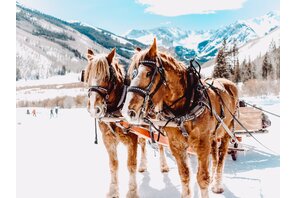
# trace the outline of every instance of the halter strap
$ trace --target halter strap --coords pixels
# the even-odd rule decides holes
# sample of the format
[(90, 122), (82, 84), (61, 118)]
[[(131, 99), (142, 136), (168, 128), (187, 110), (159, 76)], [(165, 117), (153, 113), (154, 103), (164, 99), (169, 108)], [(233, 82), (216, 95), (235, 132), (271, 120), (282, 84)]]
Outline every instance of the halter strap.
[[(110, 76), (108, 84), (108, 87), (96, 86), (91, 86), (88, 91), (88, 95), (90, 98), (90, 94), (91, 92), (95, 92), (100, 95), (103, 99), (106, 106), (107, 113), (110, 114), (111, 114), (117, 111), (121, 108), (122, 108), (126, 95), (127, 89), (127, 85), (125, 85), (126, 80), (125, 79), (124, 84), (120, 89), (120, 90), (122, 94), (120, 100), (115, 104), (111, 104), (111, 102), (109, 100), (110, 93), (115, 89), (116, 81), (115, 83), (116, 78), (116, 74), (114, 69), (112, 65), (109, 65)], [(82, 76), (83, 76), (84, 71), (83, 69)]]
[[(153, 69), (153, 72), (150, 83), (145, 87), (147, 88), (142, 88), (135, 86), (129, 86), (127, 90), (127, 92), (133, 92), (138, 94), (145, 99), (144, 100), (144, 101), (141, 108), (141, 114), (145, 112), (145, 108), (148, 102), (150, 103), (149, 105), (153, 104), (151, 100), (155, 94), (159, 89), (162, 85), (162, 84), (166, 83), (166, 81), (164, 75), (164, 71), (161, 59), (160, 59), (158, 55), (156, 60), (158, 61), (158, 62), (149, 60), (143, 60), (138, 63)], [(155, 89), (151, 92), (152, 87), (155, 81), (157, 73), (161, 74), (160, 75), (160, 79)], [(157, 64), (157, 63), (159, 62), (159, 67)]]

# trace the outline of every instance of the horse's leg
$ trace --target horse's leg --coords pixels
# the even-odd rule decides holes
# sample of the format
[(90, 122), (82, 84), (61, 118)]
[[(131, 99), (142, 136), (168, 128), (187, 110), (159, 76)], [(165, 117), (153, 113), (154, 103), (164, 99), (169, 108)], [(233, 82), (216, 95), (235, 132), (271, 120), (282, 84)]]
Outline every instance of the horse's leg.
[(212, 169), (211, 176), (211, 180), (212, 182), (217, 168), (218, 160), (218, 150), (217, 139), (215, 138), (211, 140), (211, 147), (212, 163)]
[(164, 148), (163, 146), (159, 144), (158, 147), (159, 145), (160, 160), (160, 168), (162, 173), (169, 172), (169, 167), (168, 167), (165, 155)]
[(224, 190), (222, 184), (222, 177), (224, 166), (225, 158), (228, 152), (228, 148), (230, 139), (230, 136), (226, 133), (221, 140), (221, 144), (219, 148), (219, 158), (217, 167), (216, 172), (214, 179), (214, 184), (212, 188), (212, 191), (215, 193), (220, 193), (224, 192)]
[(127, 162), (128, 170), (130, 175), (129, 180), (129, 190), (127, 194), (127, 198), (137, 198), (139, 197), (137, 189), (136, 175), (137, 163), (137, 146), (138, 138), (136, 135), (132, 134), (130, 136), (130, 141), (129, 141), (127, 146), (128, 150), (128, 157)]
[(197, 181), (199, 185), (201, 193), (201, 197), (204, 198), (208, 198), (208, 187), (210, 183), (209, 168), (209, 156), (211, 149), (210, 141), (208, 135), (200, 135), (198, 140), (197, 145), (193, 145), (197, 153), (198, 160), (198, 164)]
[(190, 177), (187, 152), (188, 145), (186, 142), (184, 137), (182, 136), (180, 131), (176, 129), (171, 129), (171, 130), (167, 132), (169, 143), (170, 149), (172, 153), (176, 160), (181, 181), (182, 187), (182, 193), (181, 197), (184, 198), (190, 198), (191, 196), (190, 186), (189, 185), (190, 181)]
[(118, 142), (115, 136), (105, 128), (101, 128), (103, 140), (104, 143), (109, 156), (109, 164), (111, 176), (111, 180), (109, 188), (109, 191), (107, 195), (108, 198), (117, 198), (119, 197), (118, 180), (118, 165), (117, 152), (117, 148)]
[(144, 138), (139, 138), (138, 141), (141, 147), (141, 159), (140, 164), (138, 170), (138, 172), (143, 172), (147, 171), (147, 165), (146, 150), (146, 139)]

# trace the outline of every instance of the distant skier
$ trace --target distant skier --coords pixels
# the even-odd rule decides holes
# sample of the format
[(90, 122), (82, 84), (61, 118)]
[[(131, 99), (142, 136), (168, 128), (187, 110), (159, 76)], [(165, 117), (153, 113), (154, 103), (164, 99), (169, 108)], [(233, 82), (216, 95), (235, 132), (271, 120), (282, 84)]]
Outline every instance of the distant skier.
[(57, 118), (58, 115), (58, 107), (55, 107), (55, 112)]
[(35, 118), (36, 116), (36, 110), (34, 108), (32, 111), (32, 114)]
[(27, 109), (26, 114), (29, 115), (30, 115), (30, 113), (29, 109)]
[(53, 109), (50, 109), (50, 118), (54, 117)]

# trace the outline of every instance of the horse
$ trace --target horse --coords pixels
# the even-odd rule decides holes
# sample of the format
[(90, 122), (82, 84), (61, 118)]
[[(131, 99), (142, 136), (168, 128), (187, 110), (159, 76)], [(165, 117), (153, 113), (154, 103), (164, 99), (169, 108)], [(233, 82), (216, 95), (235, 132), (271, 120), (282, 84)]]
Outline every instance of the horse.
[[(100, 118), (105, 116), (120, 117), (122, 116), (119, 110), (121, 109), (125, 96), (125, 75), (124, 68), (115, 59), (116, 50), (114, 48), (108, 55), (102, 54), (95, 54), (90, 48), (87, 52), (87, 57), (88, 63), (84, 71), (83, 80), (85, 84), (89, 87), (88, 94), (87, 110), (93, 118)], [(129, 190), (126, 197), (138, 197), (136, 178), (137, 158), (137, 144), (141, 144), (141, 162), (138, 171), (143, 172), (147, 170), (146, 148), (146, 141), (142, 138), (138, 138), (138, 136), (122, 128), (114, 123), (108, 123), (99, 121), (98, 125), (102, 134), (102, 137), (104, 144), (109, 156), (109, 163), (111, 175), (111, 181), (109, 191), (106, 197), (119, 197), (118, 182), (118, 170), (117, 147), (118, 143), (121, 142), (128, 147), (128, 155), (127, 164), (130, 175), (129, 182)], [(169, 170), (166, 160), (163, 147), (159, 147), (160, 152), (161, 172), (168, 172)]]
[[(179, 62), (169, 55), (158, 51), (157, 46), (156, 37), (152, 45), (147, 49), (143, 50), (139, 49), (132, 58), (128, 72), (131, 82), (127, 92), (126, 100), (122, 109), (122, 113), (126, 120), (131, 123), (137, 123), (141, 120), (146, 117), (151, 108), (156, 112), (158, 118), (176, 122), (179, 127), (163, 127), (168, 138), (170, 151), (176, 160), (181, 181), (182, 187), (181, 197), (186, 198), (191, 197), (191, 191), (189, 185), (190, 180), (187, 150), (189, 146), (197, 155), (198, 161), (197, 182), (200, 188), (201, 198), (208, 198), (208, 186), (213, 183), (211, 190), (215, 193), (221, 193), (224, 191), (222, 183), (222, 177), (224, 164), (228, 149), (228, 145), (231, 138), (227, 132), (222, 126), (222, 124), (232, 130), (234, 122), (233, 116), (237, 110), (238, 102), (238, 91), (236, 85), (232, 82), (223, 78), (212, 80), (213, 83), (220, 86), (215, 87), (212, 83), (202, 82), (199, 72), (192, 67), (187, 68), (183, 63)], [(210, 153), (212, 157), (212, 174), (209, 173)], [(220, 124), (220, 119), (224, 119), (224, 123)]]

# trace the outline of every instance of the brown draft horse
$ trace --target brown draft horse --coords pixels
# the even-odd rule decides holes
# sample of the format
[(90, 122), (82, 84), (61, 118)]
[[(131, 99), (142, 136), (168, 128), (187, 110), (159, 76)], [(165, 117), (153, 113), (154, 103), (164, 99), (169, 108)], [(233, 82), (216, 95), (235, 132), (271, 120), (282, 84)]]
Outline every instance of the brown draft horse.
[[(119, 110), (121, 107), (121, 97), (124, 91), (124, 80), (125, 76), (123, 67), (116, 62), (115, 57), (115, 48), (107, 55), (95, 55), (92, 50), (89, 49), (87, 54), (88, 64), (85, 70), (84, 77), (84, 81), (89, 88), (87, 109), (91, 116), (95, 118), (99, 118), (108, 114), (111, 116), (121, 116)], [(136, 178), (137, 158), (137, 141), (141, 146), (141, 162), (138, 171), (143, 173), (147, 168), (146, 150), (145, 149), (146, 144), (145, 139), (139, 138), (135, 134), (128, 132), (126, 135), (121, 128), (114, 123), (105, 123), (99, 121), (99, 127), (102, 134), (102, 138), (109, 156), (109, 161), (111, 176), (111, 180), (109, 192), (106, 196), (114, 198), (119, 197), (118, 184), (118, 170), (117, 147), (118, 143), (121, 142), (127, 146), (128, 150), (128, 155), (127, 164), (130, 175), (129, 184), (129, 190), (126, 197), (138, 197)], [(163, 147), (159, 146), (160, 154), (160, 162), (161, 172), (168, 172), (169, 170), (164, 153)]]
[[(179, 99), (184, 95), (187, 85), (187, 71), (185, 66), (170, 56), (157, 51), (156, 38), (150, 48), (136, 53), (132, 58), (132, 62), (129, 68), (129, 72), (132, 79), (130, 87), (134, 87), (134, 91), (128, 91), (127, 96), (122, 112), (125, 118), (131, 123), (136, 123), (145, 116), (149, 109), (149, 103), (145, 102), (147, 96), (154, 106), (156, 112), (160, 112), (164, 107), (165, 103), (174, 110), (182, 110), (185, 104), (186, 98)], [(192, 120), (184, 122), (184, 128), (188, 133), (188, 137), (184, 136), (179, 128), (167, 127), (164, 128), (169, 141), (169, 146), (172, 153), (176, 160), (182, 185), (182, 193), (181, 197), (191, 197), (191, 191), (189, 187), (189, 180), (190, 182), (187, 149), (190, 145), (198, 158), (198, 164), (197, 181), (200, 187), (201, 197), (208, 198), (208, 186), (213, 181), (212, 191), (215, 193), (223, 193), (222, 177), (224, 162), (227, 153), (230, 137), (219, 123), (209, 108), (205, 108), (201, 114)], [(224, 122), (230, 130), (233, 125), (233, 117), (228, 111), (235, 113), (238, 101), (238, 91), (235, 84), (228, 80), (224, 79), (215, 79), (224, 87), (224, 91), (220, 91), (220, 96), (212, 89), (206, 89), (214, 111), (219, 112), (224, 110), (225, 114)], [(209, 174), (209, 158), (210, 152), (212, 155), (212, 175)], [(160, 72), (155, 73), (157, 67), (163, 67), (163, 74)], [(224, 101), (225, 106), (220, 105), (220, 100)], [(162, 84), (158, 83), (162, 78), (164, 79)], [(144, 96), (148, 90), (148, 95)], [(217, 139), (220, 139), (220, 143), (218, 143)]]

